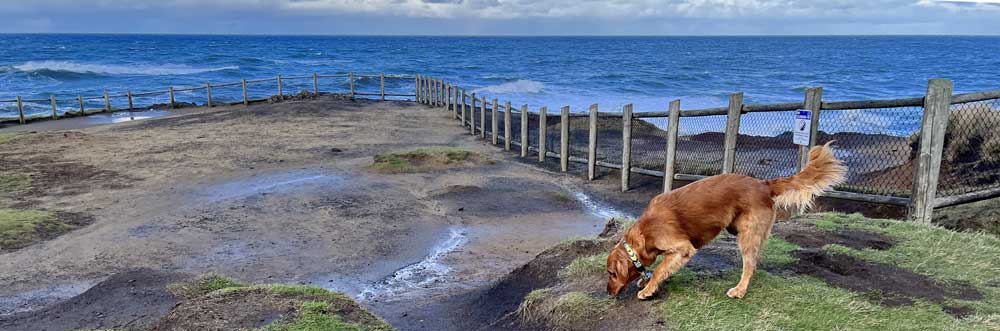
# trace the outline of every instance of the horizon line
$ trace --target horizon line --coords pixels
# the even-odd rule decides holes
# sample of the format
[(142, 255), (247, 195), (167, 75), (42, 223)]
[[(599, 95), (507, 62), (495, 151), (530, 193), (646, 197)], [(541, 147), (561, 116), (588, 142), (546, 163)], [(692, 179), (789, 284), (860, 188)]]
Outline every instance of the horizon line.
[(171, 32), (163, 33), (141, 32), (0, 32), (0, 35), (109, 35), (162, 36), (248, 36), (271, 37), (511, 37), (520, 38), (577, 37), (1000, 37), (1000, 33), (994, 34), (964, 34), (942, 33), (905, 34), (759, 34), (563, 34), (541, 35), (513, 34), (340, 34), (280, 33), (276, 34), (256, 33), (175, 33)]

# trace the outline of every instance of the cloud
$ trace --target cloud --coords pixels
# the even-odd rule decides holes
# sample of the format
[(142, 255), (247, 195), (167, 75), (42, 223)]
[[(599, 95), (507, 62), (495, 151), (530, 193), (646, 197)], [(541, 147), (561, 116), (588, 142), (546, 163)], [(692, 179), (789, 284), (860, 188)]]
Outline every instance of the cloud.
[(2, 32), (124, 32), (287, 33), (488, 34), (863, 34), (867, 33), (912, 34), (936, 33), (1000, 34), (1000, 5), (991, 3), (1000, 0), (960, 1), (912, 0), (832, 0), (818, 1), (796, 0), (213, 0), (6, 0), (0, 12), (5, 17), (16, 17), (13, 22), (0, 26)]

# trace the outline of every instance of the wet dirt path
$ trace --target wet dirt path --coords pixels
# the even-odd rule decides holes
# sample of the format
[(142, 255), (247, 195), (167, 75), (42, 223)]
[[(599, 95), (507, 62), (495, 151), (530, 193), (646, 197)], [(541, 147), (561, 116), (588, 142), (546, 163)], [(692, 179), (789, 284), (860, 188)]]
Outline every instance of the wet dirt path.
[[(82, 212), (96, 216), (94, 224), (46, 242), (0, 256), (0, 315), (33, 310), (78, 294), (114, 273), (140, 268), (196, 274), (214, 272), (246, 282), (311, 284), (348, 293), (402, 329), (453, 326), (444, 315), (438, 324), (427, 324), (406, 312), (423, 308), (428, 299), (443, 303), (496, 280), (550, 246), (571, 237), (600, 233), (606, 218), (617, 214), (580, 191), (578, 178), (515, 162), (516, 158), (466, 135), (443, 114), (414, 104), (321, 100), (198, 112), (91, 128), (28, 134), (23, 142), (5, 147), (4, 162), (30, 162), (40, 155), (88, 165), (129, 180), (107, 189), (85, 178), (67, 178), (63, 181), (87, 189), (76, 195), (51, 194), (62, 187), (42, 187), (38, 193), (5, 203), (42, 209)], [(376, 174), (365, 168), (379, 152), (442, 145), (453, 146), (483, 153), (497, 162), (473, 167), (412, 174)], [(370, 130), (373, 125), (394, 128), (390, 130)]]

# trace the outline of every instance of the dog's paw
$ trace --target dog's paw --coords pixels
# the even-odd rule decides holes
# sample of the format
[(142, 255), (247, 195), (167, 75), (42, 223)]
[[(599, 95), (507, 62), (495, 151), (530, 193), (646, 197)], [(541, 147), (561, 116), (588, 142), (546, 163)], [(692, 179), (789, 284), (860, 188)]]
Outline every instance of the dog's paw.
[(648, 286), (639, 291), (637, 297), (641, 300), (645, 300), (653, 296), (655, 293), (657, 289)]
[(739, 287), (735, 287), (730, 289), (726, 293), (728, 297), (736, 299), (740, 299), (740, 298), (744, 297), (747, 291), (744, 287), (744, 289), (737, 288)]

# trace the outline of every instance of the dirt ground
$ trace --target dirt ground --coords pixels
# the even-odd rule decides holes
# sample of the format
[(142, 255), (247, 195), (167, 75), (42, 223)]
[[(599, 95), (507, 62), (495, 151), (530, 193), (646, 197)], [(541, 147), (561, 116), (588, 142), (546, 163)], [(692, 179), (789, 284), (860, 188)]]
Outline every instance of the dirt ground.
[[(594, 202), (573, 193), (583, 191), (577, 177), (539, 169), (469, 136), (443, 111), (408, 102), (349, 101), (330, 95), (313, 100), (208, 109), (186, 109), (164, 117), (78, 128), (57, 121), (5, 128), (2, 132), (22, 131), (16, 139), (0, 147), (0, 170), (31, 175), (30, 189), (0, 202), (0, 207), (49, 210), (92, 218), (92, 224), (46, 241), (0, 254), (0, 324), (5, 329), (37, 328), (53, 314), (72, 318), (73, 306), (51, 306), (79, 294), (115, 274), (140, 269), (191, 274), (215, 272), (246, 282), (308, 284), (346, 292), (403, 330), (450, 325), (445, 311), (434, 321), (416, 317), (428, 308), (413, 298), (443, 302), (493, 282), (552, 245), (570, 237), (594, 235), (604, 226), (604, 214)], [(375, 154), (431, 146), (457, 147), (482, 154), (496, 162), (459, 168), (408, 174), (383, 174), (367, 170)], [(82, 328), (120, 326), (130, 320), (116, 312), (115, 299), (92, 300), (85, 313), (101, 313), (73, 324), (46, 324)]]

